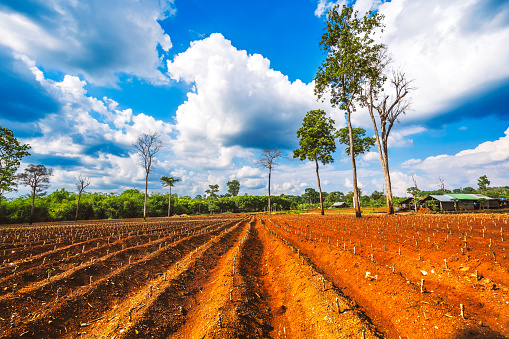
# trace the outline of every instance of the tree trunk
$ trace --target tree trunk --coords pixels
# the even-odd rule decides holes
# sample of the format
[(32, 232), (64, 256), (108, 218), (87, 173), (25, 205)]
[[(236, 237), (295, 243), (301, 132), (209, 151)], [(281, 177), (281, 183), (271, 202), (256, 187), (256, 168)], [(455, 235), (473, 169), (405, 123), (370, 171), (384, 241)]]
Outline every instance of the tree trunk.
[(271, 167), (269, 167), (269, 172), (268, 189), (268, 213), (270, 216), (271, 212), (271, 194), (270, 190), (271, 182)]
[(316, 172), (318, 184), (319, 193), (320, 203), (321, 215), (324, 215), (324, 210), (322, 196), (322, 192), (320, 183), (319, 172), (319, 167), (318, 162), (315, 156), (314, 161), (315, 159), (316, 168)]
[(36, 187), (33, 188), (32, 201), (31, 212), (29, 221), (29, 225), (32, 225), (34, 212), (35, 200), (36, 191)]
[(385, 132), (384, 125), (385, 121), (381, 121), (382, 135), (382, 142), (378, 132), (378, 128), (373, 112), (373, 104), (367, 101), (366, 101), (373, 125), (381, 164), (384, 176), (385, 184), (386, 198), (387, 210), (387, 214), (390, 215), (394, 214), (394, 209), (393, 204), (391, 183), (388, 162), (387, 137)]
[(79, 221), (78, 220), (78, 215), (80, 200), (81, 196), (81, 192), (80, 191), (78, 198), (76, 211), (75, 222)]
[(143, 218), (145, 222), (146, 220), (146, 210), (147, 202), (148, 184), (148, 173), (146, 174), (145, 187), (144, 203)]
[(351, 121), (351, 113), (349, 109), (347, 111), (347, 119), (349, 130), (350, 152), (351, 160), (352, 164), (353, 178), (354, 199), (355, 207), (355, 213), (357, 218), (361, 218), (362, 217), (360, 207), (357, 184), (357, 178), (355, 158), (353, 140), (353, 135)]
[(168, 209), (168, 217), (172, 216), (171, 215), (171, 186), (169, 186), (170, 188), (169, 200)]

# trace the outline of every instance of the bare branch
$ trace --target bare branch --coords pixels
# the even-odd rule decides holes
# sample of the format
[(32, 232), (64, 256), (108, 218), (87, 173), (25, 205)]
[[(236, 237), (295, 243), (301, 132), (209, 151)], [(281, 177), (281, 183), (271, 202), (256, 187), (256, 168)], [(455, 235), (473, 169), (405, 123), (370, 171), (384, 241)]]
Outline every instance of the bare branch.
[(90, 185), (90, 181), (88, 177), (82, 177), (81, 173), (77, 179), (76, 177), (76, 184), (75, 184), (79, 194), (81, 195), (84, 190)]
[(275, 165), (276, 165), (277, 158), (282, 156), (283, 155), (283, 151), (279, 148), (275, 148), (273, 149), (264, 149), (260, 158), (257, 162), (256, 162), (258, 166), (263, 167), (270, 169)]

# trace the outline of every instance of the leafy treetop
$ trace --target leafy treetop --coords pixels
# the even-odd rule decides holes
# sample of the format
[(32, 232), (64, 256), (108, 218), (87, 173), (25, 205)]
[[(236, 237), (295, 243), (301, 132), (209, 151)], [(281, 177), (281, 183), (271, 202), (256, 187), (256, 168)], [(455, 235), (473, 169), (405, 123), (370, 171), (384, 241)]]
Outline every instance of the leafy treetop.
[(297, 137), (300, 138), (299, 143), (300, 148), (293, 151), (293, 157), (302, 160), (308, 159), (322, 162), (325, 165), (334, 161), (331, 154), (336, 151), (336, 145), (334, 140), (336, 131), (334, 127), (334, 121), (332, 118), (326, 117), (326, 113), (322, 110), (309, 110), (303, 120), (302, 126), (297, 132)]
[(16, 176), (15, 174), (20, 164), (20, 159), (31, 154), (27, 151), (31, 148), (28, 144), (20, 144), (18, 140), (14, 136), (13, 132), (9, 129), (0, 126), (0, 197), (5, 190), (5, 192), (14, 191), (16, 186)]

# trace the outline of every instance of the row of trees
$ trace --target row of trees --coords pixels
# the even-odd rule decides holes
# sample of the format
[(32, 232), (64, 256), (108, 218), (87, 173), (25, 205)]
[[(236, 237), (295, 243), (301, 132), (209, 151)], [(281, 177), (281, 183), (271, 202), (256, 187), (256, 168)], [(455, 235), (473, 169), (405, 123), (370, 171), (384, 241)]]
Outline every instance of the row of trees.
[[(113, 219), (122, 218), (143, 218), (145, 199), (144, 192), (134, 189), (127, 190), (119, 194), (113, 193), (92, 193), (84, 192), (80, 197), (78, 192), (70, 192), (63, 189), (59, 189), (47, 195), (38, 197), (35, 202), (33, 213), (31, 208), (32, 200), (31, 196), (22, 196), (15, 199), (4, 200), (0, 201), (0, 223), (24, 223), (32, 221), (68, 221), (75, 220), (77, 212), (79, 220)], [(267, 209), (268, 196), (253, 196), (219, 197), (215, 199), (199, 199), (186, 196), (179, 197), (172, 193), (171, 198), (172, 214), (196, 214), (254, 212), (261, 212)], [(161, 217), (167, 215), (168, 205), (168, 194), (153, 193), (148, 195), (145, 213), (145, 217)], [(282, 196), (272, 197), (272, 209), (283, 210), (289, 210), (298, 204), (288, 197)], [(77, 199), (81, 200), (78, 211)]]

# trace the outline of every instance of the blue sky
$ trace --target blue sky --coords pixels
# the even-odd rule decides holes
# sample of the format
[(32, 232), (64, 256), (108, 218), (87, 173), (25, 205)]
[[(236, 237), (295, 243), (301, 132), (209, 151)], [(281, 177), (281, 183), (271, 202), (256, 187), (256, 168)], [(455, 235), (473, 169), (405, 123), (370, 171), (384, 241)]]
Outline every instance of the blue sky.
[[(323, 109), (335, 119), (338, 128), (345, 126), (344, 114), (326, 102), (318, 102), (313, 94), (313, 78), (324, 56), (319, 47), (328, 9), (340, 1), (317, 0), (244, 2), (187, 0), (142, 0), (82, 1), (48, 0), (21, 1), (3, 0), (0, 4), (0, 125), (12, 129), (20, 140), (32, 146), (32, 155), (23, 160), (22, 168), (31, 163), (54, 167), (50, 191), (58, 188), (74, 189), (75, 178), (80, 174), (91, 178), (90, 191), (115, 192), (134, 187), (143, 188), (144, 176), (132, 144), (140, 133), (159, 132), (166, 146), (158, 155), (149, 179), (150, 191), (163, 191), (158, 180), (163, 174), (182, 178), (175, 190), (180, 195), (202, 195), (209, 184), (219, 184), (221, 193), (226, 192), (226, 182), (235, 178), (241, 182), (241, 193), (266, 194), (268, 173), (255, 165), (262, 148), (282, 147), (287, 155), (274, 170), (272, 193), (302, 194), (306, 187), (317, 187), (313, 163), (290, 158), (298, 143), (296, 133), (308, 109)], [(395, 194), (404, 196), (414, 174), (421, 189), (438, 189), (440, 175), (448, 188), (477, 186), (477, 178), (486, 174), (494, 186), (508, 185), (509, 151), (509, 62), (509, 2), (493, 0), (452, 1), (426, 0), (360, 0), (350, 3), (360, 12), (375, 10), (385, 15), (386, 30), (382, 36), (397, 66), (413, 79), (412, 110), (402, 117), (391, 133), (389, 155)], [(351, 191), (351, 164), (339, 146), (334, 163), (320, 168), (323, 190), (329, 191)], [(383, 189), (383, 178), (376, 148), (358, 159), (359, 180), (364, 194)], [(359, 109), (354, 116), (354, 125), (373, 133), (368, 113)], [(12, 197), (28, 192), (19, 186), (19, 192), (8, 195)]]

